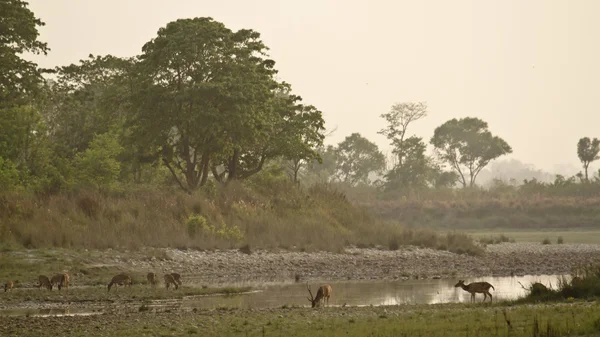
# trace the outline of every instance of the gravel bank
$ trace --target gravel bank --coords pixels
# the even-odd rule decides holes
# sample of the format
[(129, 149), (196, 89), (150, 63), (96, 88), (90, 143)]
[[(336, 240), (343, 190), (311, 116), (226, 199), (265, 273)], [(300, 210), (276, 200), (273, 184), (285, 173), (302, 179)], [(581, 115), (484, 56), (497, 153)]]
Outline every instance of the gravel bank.
[(580, 244), (545, 245), (534, 243), (504, 243), (487, 246), (485, 255), (477, 257), (424, 248), (406, 247), (396, 251), (373, 249), (348, 249), (343, 253), (319, 252), (280, 252), (254, 251), (249, 255), (236, 250), (210, 252), (170, 249), (153, 250), (153, 257), (142, 253), (126, 254), (116, 257), (111, 255), (112, 263), (131, 270), (164, 272), (177, 271), (190, 281), (214, 286), (233, 285), (258, 282), (263, 283), (293, 282), (297, 276), (303, 281), (378, 280), (390, 280), (406, 278), (436, 278), (494, 276), (554, 274), (567, 274), (580, 263), (600, 262), (600, 245)]

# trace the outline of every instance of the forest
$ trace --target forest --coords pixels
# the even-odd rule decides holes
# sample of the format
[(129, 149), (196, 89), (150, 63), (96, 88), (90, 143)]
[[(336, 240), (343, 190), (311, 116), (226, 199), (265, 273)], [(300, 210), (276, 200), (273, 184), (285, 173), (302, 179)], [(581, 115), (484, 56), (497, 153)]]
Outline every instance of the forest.
[(209, 17), (179, 19), (159, 27), (155, 37), (140, 47), (140, 54), (124, 58), (108, 55), (92, 55), (77, 63), (43, 70), (23, 55), (51, 53), (51, 47), (39, 39), (38, 28), (45, 24), (21, 0), (0, 3), (0, 109), (0, 247), (192, 247), (205, 249), (246, 246), (268, 248), (339, 250), (347, 245), (396, 247), (407, 243), (457, 251), (477, 251), (468, 237), (461, 234), (437, 234), (438, 229), (516, 228), (582, 228), (595, 226), (600, 218), (600, 172), (590, 172), (589, 165), (599, 158), (600, 140), (583, 136), (575, 146), (583, 171), (572, 177), (557, 176), (549, 183), (531, 177), (522, 181), (497, 179), (488, 187), (477, 183), (478, 176), (493, 161), (512, 152), (510, 144), (492, 133), (486, 121), (473, 117), (454, 118), (434, 129), (429, 140), (412, 134), (409, 126), (428, 116), (427, 102), (394, 102), (388, 112), (378, 112), (388, 125), (379, 132), (387, 138), (394, 151), (386, 157), (374, 143), (355, 132), (336, 145), (324, 145), (328, 133), (322, 111), (302, 99), (291, 84), (279, 79), (275, 60), (271, 59), (259, 32), (249, 29), (233, 30)]

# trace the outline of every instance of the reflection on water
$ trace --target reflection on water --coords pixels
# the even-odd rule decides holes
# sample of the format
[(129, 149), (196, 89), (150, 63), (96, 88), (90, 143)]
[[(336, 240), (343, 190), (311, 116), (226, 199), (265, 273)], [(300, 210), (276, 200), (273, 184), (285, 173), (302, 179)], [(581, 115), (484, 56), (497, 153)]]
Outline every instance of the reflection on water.
[[(386, 282), (336, 282), (330, 283), (333, 289), (329, 304), (338, 306), (343, 304), (355, 306), (368, 305), (427, 304), (457, 302), (469, 302), (471, 298), (469, 293), (460, 288), (453, 287), (459, 279), (428, 279), (426, 280), (413, 280)], [(262, 292), (226, 297), (212, 297), (190, 298), (185, 301), (184, 305), (198, 308), (215, 308), (220, 306), (250, 308), (280, 307), (284, 305), (295, 305), (306, 306), (310, 304), (307, 298), (308, 294), (304, 283), (270, 286)], [(495, 300), (504, 300), (515, 299), (522, 296), (527, 292), (520, 285), (527, 287), (532, 283), (539, 282), (549, 287), (556, 287), (559, 275), (525, 275), (527, 276), (466, 278), (465, 284), (480, 281), (486, 281), (492, 284), (495, 289), (489, 289)], [(314, 295), (319, 283), (312, 283), (312, 290)], [(476, 294), (476, 301), (483, 301), (483, 294)]]
[[(286, 306), (309, 306), (308, 293), (305, 283), (293, 283), (295, 284), (269, 285), (258, 291), (254, 291), (244, 294), (222, 296), (191, 296), (180, 300), (174, 299), (149, 301), (107, 306), (97, 305), (88, 307), (41, 309), (16, 309), (0, 310), (0, 315), (59, 316), (90, 315), (113, 311), (130, 312), (145, 310), (152, 311), (210, 309), (222, 307), (253, 308), (273, 308)], [(470, 302), (470, 294), (462, 289), (453, 287), (459, 279), (427, 279), (386, 282), (380, 281), (331, 282), (332, 292), (328, 305), (335, 306), (347, 305), (352, 306), (372, 306), (407, 304), (428, 304), (458, 302)], [(491, 283), (496, 290), (490, 289), (494, 301), (515, 299), (527, 294), (520, 284), (526, 287), (535, 282), (540, 282), (550, 288), (556, 288), (560, 275), (525, 275), (527, 276), (466, 278), (465, 283), (484, 281)], [(311, 287), (314, 295), (320, 283), (312, 282)], [(483, 301), (483, 294), (476, 294), (476, 301)], [(566, 281), (570, 280), (570, 276), (564, 275)]]

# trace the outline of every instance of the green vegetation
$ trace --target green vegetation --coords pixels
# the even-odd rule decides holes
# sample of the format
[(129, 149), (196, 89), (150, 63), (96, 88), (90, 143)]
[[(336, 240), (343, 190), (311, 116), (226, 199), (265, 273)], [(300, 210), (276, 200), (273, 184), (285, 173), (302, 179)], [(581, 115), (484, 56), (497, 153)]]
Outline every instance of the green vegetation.
[[(562, 336), (567, 335), (594, 336), (600, 334), (598, 319), (600, 308), (597, 304), (574, 303), (569, 304), (518, 306), (508, 306), (504, 304), (482, 305), (445, 304), (441, 305), (416, 305), (368, 308), (328, 308), (324, 309), (290, 308), (259, 310), (247, 310), (222, 308), (214, 310), (198, 310), (193, 312), (171, 313), (138, 312), (125, 315), (121, 313), (96, 316), (70, 317), (60, 317), (51, 319), (34, 317), (0, 317), (0, 333), (6, 333), (18, 327), (20, 336), (35, 336), (43, 332), (52, 335), (93, 336), (107, 335), (121, 337), (142, 336), (279, 336), (283, 334), (293, 336), (464, 336)], [(548, 329), (555, 333), (547, 335)]]
[(539, 283), (532, 284), (526, 289), (529, 291), (527, 296), (515, 302), (518, 303), (527, 303), (571, 300), (586, 300), (590, 301), (600, 299), (600, 265), (590, 265), (577, 268), (574, 272), (570, 281), (563, 278), (557, 279), (557, 288), (555, 289)]

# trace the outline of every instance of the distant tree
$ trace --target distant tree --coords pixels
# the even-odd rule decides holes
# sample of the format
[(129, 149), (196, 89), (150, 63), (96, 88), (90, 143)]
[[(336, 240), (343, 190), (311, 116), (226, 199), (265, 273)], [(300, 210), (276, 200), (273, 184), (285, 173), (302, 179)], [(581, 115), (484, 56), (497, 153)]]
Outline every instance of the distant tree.
[(585, 180), (589, 182), (588, 174), (588, 170), (590, 163), (600, 158), (599, 154), (600, 152), (600, 141), (595, 137), (592, 141), (589, 137), (584, 137), (579, 140), (577, 144), (577, 153), (579, 158), (583, 165), (585, 172)]
[(379, 150), (376, 144), (363, 137), (358, 133), (353, 133), (338, 144), (336, 149), (337, 155), (337, 176), (340, 181), (353, 185), (360, 183), (368, 184), (369, 173), (384, 171), (385, 167), (385, 156)]
[(459, 179), (463, 187), (474, 186), (478, 174), (489, 162), (501, 156), (512, 152), (512, 148), (501, 138), (492, 135), (488, 128), (488, 124), (480, 119), (467, 117), (459, 120), (455, 119), (450, 120), (435, 129), (434, 134), (430, 141), (440, 159), (446, 162), (458, 173)]
[(384, 188), (388, 190), (407, 189), (419, 188), (427, 185), (426, 178), (431, 167), (429, 158), (425, 154), (426, 146), (421, 137), (412, 136), (408, 136), (407, 131), (410, 124), (427, 116), (427, 106), (426, 102), (405, 102), (393, 104), (389, 112), (381, 115), (387, 122), (387, 127), (377, 132), (386, 136), (390, 141), (393, 148), (392, 152), (394, 156), (394, 165), (391, 169), (385, 176), (385, 181)]
[(27, 8), (28, 2), (17, 0), (2, 0), (0, 4), (0, 37), (0, 108), (4, 108), (27, 103), (32, 94), (39, 90), (39, 85), (42, 81), (42, 71), (35, 63), (24, 60), (21, 56), (25, 53), (46, 54), (49, 49), (46, 43), (38, 41), (38, 27), (45, 25), (40, 19), (36, 18), (33, 12)]
[(416, 103), (412, 102), (395, 103), (388, 113), (382, 114), (381, 117), (385, 119), (388, 126), (377, 133), (384, 135), (390, 140), (393, 147), (393, 152), (397, 157), (397, 165), (402, 166), (405, 159), (406, 152), (410, 151), (410, 146), (405, 146), (404, 144), (407, 133), (408, 126), (413, 122), (426, 117), (427, 113), (427, 106), (426, 102), (420, 102)]
[(308, 162), (304, 171), (309, 181), (318, 182), (328, 182), (335, 180), (335, 176), (337, 168), (337, 154), (336, 147), (332, 145), (328, 145), (326, 148), (322, 146), (317, 149), (321, 162), (315, 159)]

